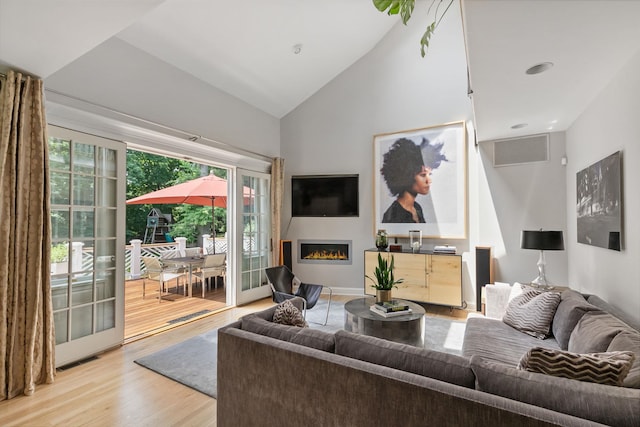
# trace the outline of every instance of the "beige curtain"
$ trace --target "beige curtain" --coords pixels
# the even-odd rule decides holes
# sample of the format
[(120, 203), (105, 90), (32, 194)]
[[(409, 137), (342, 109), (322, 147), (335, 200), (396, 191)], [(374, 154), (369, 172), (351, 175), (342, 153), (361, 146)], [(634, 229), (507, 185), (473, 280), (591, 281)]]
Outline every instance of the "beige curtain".
[(272, 162), (271, 171), (271, 189), (270, 193), (271, 217), (272, 255), (272, 265), (279, 265), (279, 247), (280, 243), (282, 199), (283, 199), (284, 185), (284, 159), (280, 158), (274, 158)]
[(50, 223), (48, 155), (42, 80), (32, 78), (11, 71), (0, 81), (0, 304), (0, 400), (10, 399), (21, 394), (29, 395), (34, 392), (36, 384), (52, 382), (55, 374), (54, 351), (55, 345), (50, 286)]

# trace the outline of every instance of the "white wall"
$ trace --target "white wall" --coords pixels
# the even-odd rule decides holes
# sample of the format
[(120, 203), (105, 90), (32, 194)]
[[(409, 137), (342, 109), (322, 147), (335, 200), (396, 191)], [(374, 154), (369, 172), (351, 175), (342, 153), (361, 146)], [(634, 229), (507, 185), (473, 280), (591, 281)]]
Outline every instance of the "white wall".
[(209, 138), (238, 148), (268, 156), (279, 156), (280, 124), (279, 120), (220, 90), (216, 89), (188, 74), (116, 38), (112, 38), (44, 80), (46, 88), (153, 122)]
[[(281, 120), (281, 148), (285, 163), (286, 181), (282, 238), (292, 240), (295, 273), (305, 280), (321, 282), (337, 288), (340, 293), (362, 293), (364, 269), (362, 251), (374, 246), (373, 203), (373, 138), (375, 134), (436, 125), (459, 120), (471, 121), (471, 102), (467, 95), (466, 62), (458, 9), (452, 9), (437, 31), (426, 58), (420, 58), (418, 44), (425, 22), (417, 19), (408, 27), (398, 26), (372, 51)], [(494, 169), (487, 153), (493, 145), (484, 142), (477, 148), (471, 138), (468, 142), (468, 238), (461, 240), (424, 240), (427, 250), (437, 244), (453, 244), (463, 256), (463, 298), (471, 308), (475, 306), (475, 246), (493, 246), (496, 259), (496, 280), (511, 282), (533, 280), (537, 275), (538, 252), (519, 249), (520, 230), (541, 228), (566, 230), (565, 171), (559, 160), (565, 154), (564, 133), (551, 134), (551, 157), (550, 162)], [(327, 174), (332, 173), (360, 173), (360, 218), (290, 218), (290, 176), (298, 174)], [(354, 242), (352, 266), (297, 264), (296, 239), (348, 239)], [(567, 283), (567, 252), (547, 253), (548, 279), (559, 284)]]
[[(436, 32), (426, 59), (420, 56), (419, 41), (427, 21), (416, 14), (406, 27), (398, 25), (370, 52), (281, 120), (281, 149), (285, 162), (286, 179), (282, 238), (292, 240), (293, 245), (294, 271), (302, 278), (310, 282), (317, 281), (339, 288), (341, 292), (362, 293), (364, 276), (363, 250), (374, 247), (373, 200), (373, 136), (377, 134), (431, 126), (456, 121), (465, 121), (471, 119), (471, 102), (467, 95), (466, 60), (458, 6), (454, 5)], [(360, 218), (290, 218), (290, 176), (300, 174), (329, 174), (334, 173), (356, 173), (360, 175)], [(296, 239), (322, 239), (353, 240), (353, 265), (347, 266), (297, 264)], [(467, 291), (464, 298), (471, 303), (474, 299), (466, 270), (464, 274)], [(452, 241), (461, 249), (466, 248), (466, 242)], [(426, 246), (442, 242), (425, 240)]]
[[(640, 322), (640, 219), (640, 199), (638, 191), (640, 187), (640, 144), (637, 126), (640, 109), (640, 53), (637, 53), (574, 123), (567, 132), (566, 142), (568, 159), (567, 178), (567, 213), (568, 230), (567, 247), (569, 255), (569, 282), (573, 288), (584, 292), (597, 294)], [(623, 248), (620, 252), (578, 243), (576, 228), (576, 173), (618, 150), (622, 150), (623, 190)]]
[[(478, 240), (484, 244), (493, 248), (495, 280), (507, 282), (529, 282), (538, 276), (537, 264), (539, 251), (520, 249), (521, 230), (562, 230), (567, 240), (566, 213), (566, 195), (565, 186), (566, 166), (561, 165), (561, 159), (565, 154), (565, 134), (561, 132), (549, 134), (549, 160), (545, 162), (537, 162), (499, 167), (493, 167), (493, 141), (480, 143), (482, 167), (479, 167), (478, 182)], [(549, 283), (566, 286), (568, 278), (567, 274), (567, 251), (545, 251), (546, 267), (546, 275)], [(518, 144), (517, 138), (510, 144)]]

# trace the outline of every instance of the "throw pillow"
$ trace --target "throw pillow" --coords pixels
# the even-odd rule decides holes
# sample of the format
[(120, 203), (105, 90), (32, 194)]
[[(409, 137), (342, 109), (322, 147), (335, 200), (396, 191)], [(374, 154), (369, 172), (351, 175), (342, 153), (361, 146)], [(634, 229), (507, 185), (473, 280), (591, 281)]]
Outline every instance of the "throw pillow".
[(308, 326), (301, 312), (289, 301), (285, 299), (285, 301), (277, 306), (274, 312), (273, 317), (273, 322), (276, 323), (295, 326), (302, 327), (306, 327)]
[(606, 352), (613, 338), (621, 332), (631, 328), (615, 317), (605, 312), (597, 311), (592, 311), (583, 315), (576, 325), (570, 336), (568, 344), (568, 351), (576, 353), (595, 353)]
[(636, 331), (624, 331), (614, 337), (606, 351), (608, 352), (617, 351), (630, 351), (634, 352), (636, 359), (622, 385), (625, 387), (640, 389), (640, 334)]
[(573, 290), (567, 290), (561, 293), (561, 301), (558, 306), (552, 324), (552, 332), (561, 349), (568, 350), (568, 345), (571, 334), (576, 325), (579, 321), (587, 312), (596, 311), (600, 311), (599, 307), (589, 304), (581, 294)]
[(608, 385), (621, 386), (631, 367), (635, 358), (633, 352), (627, 351), (621, 351), (585, 354), (579, 354), (561, 350), (556, 350), (539, 347), (534, 347), (523, 356), (518, 365), (517, 369), (571, 379)]
[(551, 323), (560, 300), (560, 294), (556, 292), (549, 292), (533, 289), (527, 289), (526, 291), (512, 299), (507, 307), (505, 314), (503, 318), (503, 322), (516, 329), (540, 339), (544, 339), (549, 335)]

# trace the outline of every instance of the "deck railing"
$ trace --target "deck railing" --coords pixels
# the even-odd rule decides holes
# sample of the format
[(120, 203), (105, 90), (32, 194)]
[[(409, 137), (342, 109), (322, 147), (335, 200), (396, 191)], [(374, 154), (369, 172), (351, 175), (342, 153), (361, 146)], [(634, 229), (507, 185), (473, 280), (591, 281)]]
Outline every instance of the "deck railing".
[[(131, 240), (131, 244), (125, 246), (125, 277), (127, 280), (140, 278), (146, 272), (144, 264), (142, 261), (142, 256), (152, 256), (159, 257), (164, 251), (177, 249), (182, 250), (187, 248), (186, 237), (176, 237), (174, 242), (168, 243), (142, 244), (142, 241), (137, 239)], [(216, 238), (215, 245), (215, 253), (227, 253), (227, 242), (226, 238)], [(213, 253), (213, 240), (210, 235), (202, 235), (204, 252), (208, 253)]]

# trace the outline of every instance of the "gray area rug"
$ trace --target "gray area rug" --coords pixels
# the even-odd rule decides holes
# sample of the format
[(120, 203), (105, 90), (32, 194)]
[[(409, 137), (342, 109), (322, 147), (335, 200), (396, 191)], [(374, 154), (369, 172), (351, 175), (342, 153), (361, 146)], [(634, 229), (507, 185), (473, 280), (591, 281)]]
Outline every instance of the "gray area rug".
[[(136, 363), (169, 378), (214, 398), (216, 397), (217, 370), (217, 329), (208, 332), (136, 360)], [(433, 349), (454, 354), (461, 354), (462, 345), (466, 322), (436, 317), (431, 317), (428, 312), (425, 318), (425, 348)], [(332, 332), (342, 329), (344, 324), (344, 304), (340, 302), (332, 302), (327, 325), (323, 326), (317, 323), (323, 322), (326, 314), (326, 301), (322, 300), (311, 310), (307, 314), (307, 319), (311, 328), (324, 330)]]
[(134, 362), (164, 376), (194, 389), (212, 397), (216, 398), (217, 370), (217, 330), (213, 330), (136, 360)]

